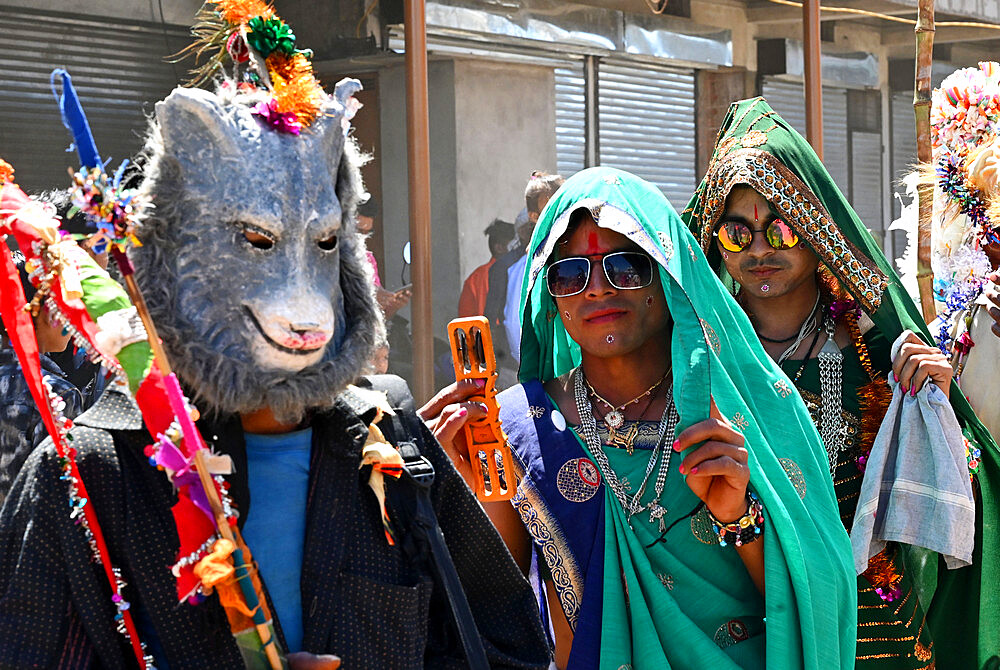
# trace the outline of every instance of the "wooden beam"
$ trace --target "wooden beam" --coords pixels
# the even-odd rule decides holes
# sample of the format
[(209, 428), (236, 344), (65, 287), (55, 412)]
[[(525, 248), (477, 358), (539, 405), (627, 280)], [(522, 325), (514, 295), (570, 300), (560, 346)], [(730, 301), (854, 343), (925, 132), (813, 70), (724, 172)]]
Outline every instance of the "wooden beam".
[[(935, 44), (964, 42), (978, 40), (1000, 40), (1000, 25), (997, 29), (938, 26), (934, 38)], [(901, 25), (899, 28), (885, 28), (881, 31), (882, 35), (881, 42), (883, 46), (894, 47), (905, 45), (912, 49), (914, 38), (914, 28)]]
[[(748, 23), (793, 23), (802, 22), (801, 8), (781, 5), (769, 2), (748, 8), (746, 14)], [(916, 17), (916, 9), (898, 3), (881, 0), (839, 0), (832, 3), (837, 7), (865, 10), (895, 16)], [(821, 8), (821, 21), (861, 19), (865, 16), (830, 11), (825, 8)]]

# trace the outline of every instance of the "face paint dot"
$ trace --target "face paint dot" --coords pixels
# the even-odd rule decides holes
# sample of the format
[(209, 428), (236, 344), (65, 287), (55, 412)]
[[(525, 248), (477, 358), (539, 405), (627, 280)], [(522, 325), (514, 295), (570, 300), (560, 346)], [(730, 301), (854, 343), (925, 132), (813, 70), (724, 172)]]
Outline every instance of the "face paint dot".
[(568, 321), (572, 319), (570, 312), (568, 310), (564, 310), (564, 313), (563, 313), (566, 320)]
[(651, 296), (647, 296), (646, 301), (646, 306), (651, 308), (654, 303), (654, 298)]
[(760, 290), (762, 291), (760, 292), (767, 293), (769, 290), (769, 285), (766, 284), (762, 284)]
[(613, 334), (609, 334), (606, 338), (606, 342), (609, 344), (613, 343), (615, 339)]

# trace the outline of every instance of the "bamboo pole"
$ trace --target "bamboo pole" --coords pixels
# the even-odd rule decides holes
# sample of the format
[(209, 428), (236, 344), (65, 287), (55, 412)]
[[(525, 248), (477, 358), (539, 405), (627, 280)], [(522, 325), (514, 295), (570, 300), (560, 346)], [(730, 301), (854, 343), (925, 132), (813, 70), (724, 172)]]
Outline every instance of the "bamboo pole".
[[(930, 164), (932, 160), (930, 122), (934, 27), (934, 0), (919, 0), (917, 23), (915, 27), (916, 51), (914, 105), (918, 162), (922, 165)], [(921, 183), (918, 187), (918, 223), (917, 278), (922, 316), (927, 324), (936, 317), (933, 296), (933, 274), (930, 263), (931, 219), (933, 207), (933, 183)]]
[(425, 0), (404, 0), (404, 25), (406, 88), (407, 107), (406, 112), (408, 168), (409, 223), (413, 292), (412, 313), (413, 393), (419, 405), (431, 398), (434, 392), (431, 246), (431, 217), (429, 119), (425, 4)]
[(822, 97), (820, 14), (820, 0), (805, 0), (802, 4), (803, 14), (804, 70), (804, 82), (807, 140), (821, 161), (823, 157), (823, 120)]

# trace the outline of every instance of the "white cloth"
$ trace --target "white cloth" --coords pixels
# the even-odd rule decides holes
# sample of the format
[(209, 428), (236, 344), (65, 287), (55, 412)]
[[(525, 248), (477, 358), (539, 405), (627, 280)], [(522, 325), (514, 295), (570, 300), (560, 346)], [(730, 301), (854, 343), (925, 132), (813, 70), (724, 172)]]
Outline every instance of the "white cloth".
[[(914, 397), (904, 392), (889, 373), (889, 383), (893, 390), (892, 400), (869, 455), (851, 534), (854, 562), (858, 575), (867, 570), (869, 559), (892, 541), (928, 549), (942, 554), (949, 570), (970, 565), (974, 546), (975, 508), (962, 432), (948, 399), (935, 383), (928, 380)], [(910, 331), (905, 331), (892, 346), (892, 360), (896, 359), (903, 342)]]
[(519, 363), (521, 328), (521, 314), (519, 313), (521, 301), (521, 291), (523, 279), (527, 263), (527, 253), (509, 267), (507, 273), (507, 295), (504, 310), (504, 323), (511, 354), (514, 360)]

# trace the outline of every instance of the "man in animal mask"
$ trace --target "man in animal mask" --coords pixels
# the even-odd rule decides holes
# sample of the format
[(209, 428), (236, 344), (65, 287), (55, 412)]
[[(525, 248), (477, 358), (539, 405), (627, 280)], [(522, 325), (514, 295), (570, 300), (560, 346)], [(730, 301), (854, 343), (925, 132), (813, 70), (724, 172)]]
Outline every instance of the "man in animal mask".
[[(272, 89), (227, 81), (216, 90), (178, 89), (157, 104), (145, 150), (149, 157), (142, 192), (154, 206), (135, 231), (142, 246), (130, 250), (136, 276), (175, 372), (202, 413), (199, 428), (211, 448), (236, 464), (227, 485), (278, 623), (278, 635), (285, 651), (337, 655), (351, 668), (469, 667), (467, 650), (480, 644), (491, 667), (540, 668), (548, 665), (548, 650), (531, 590), (480, 507), (427, 428), (401, 404), (405, 399), (392, 380), (369, 382), (397, 400), (396, 419), (381, 422), (390, 441), (414, 445), (436, 472), (428, 494), (458, 574), (448, 590), (416, 536), (415, 526), (429, 521), (405, 504), (418, 493), (401, 482), (385, 483), (388, 512), (381, 506), (361, 453), (387, 395), (351, 387), (370, 358), (382, 325), (355, 213), (360, 194), (359, 153), (347, 134), (358, 82), (344, 79), (331, 97), (310, 83), (306, 65), (270, 8), (259, 17), (231, 19), (230, 52), (238, 62), (252, 47), (258, 66), (265, 57)], [(72, 442), (114, 562), (122, 571), (140, 637), (160, 668), (243, 668), (243, 660), (217, 596), (196, 606), (179, 602), (171, 566), (177, 564), (179, 539), (170, 511), (177, 498), (164, 474), (150, 465), (143, 451), (149, 440), (135, 402), (125, 389), (115, 387), (75, 423)], [(65, 487), (52, 445), (33, 452), (0, 515), (0, 667), (130, 667), (128, 644), (116, 632), (115, 606), (91, 563), (87, 540), (65, 513)], [(471, 615), (458, 635), (449, 600), (464, 590)], [(274, 35), (283, 36), (276, 59), (261, 55)]]
[[(967, 528), (948, 528), (946, 532), (975, 534), (975, 549), (970, 567), (938, 571), (938, 555), (891, 543), (868, 562), (868, 568), (857, 580), (858, 616), (857, 667), (903, 668), (950, 667), (977, 668), (990, 665), (1000, 644), (992, 619), (1000, 604), (991, 585), (998, 576), (996, 532), (996, 525), (997, 448), (951, 380), (951, 367), (933, 342), (914, 305), (875, 242), (806, 141), (768, 106), (762, 97), (733, 104), (725, 121), (709, 169), (684, 215), (708, 259), (737, 297), (765, 350), (778, 362), (810, 409), (823, 438), (844, 526), (852, 530), (870, 455), (894, 392), (888, 382), (921, 404), (934, 403), (960, 424), (968, 446), (953, 467), (967, 490), (971, 473), (977, 511), (969, 512)], [(947, 458), (921, 452), (925, 470)], [(902, 341), (898, 355), (889, 351), (896, 340)], [(937, 452), (948, 447), (943, 440), (932, 445)], [(909, 424), (896, 429), (907, 433)]]

